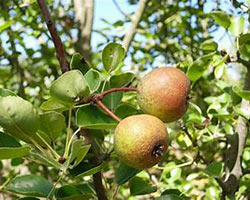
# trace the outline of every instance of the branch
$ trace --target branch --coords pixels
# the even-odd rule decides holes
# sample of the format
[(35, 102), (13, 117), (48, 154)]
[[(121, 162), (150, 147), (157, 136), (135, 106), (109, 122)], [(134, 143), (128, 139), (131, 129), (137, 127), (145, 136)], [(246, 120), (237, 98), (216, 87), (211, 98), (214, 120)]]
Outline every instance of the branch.
[(79, 22), (79, 28), (77, 45), (76, 46), (79, 52), (83, 52), (82, 53), (84, 57), (87, 61), (90, 61), (91, 53), (91, 44), (90, 46), (91, 39), (91, 35), (93, 26), (94, 14), (94, 0), (74, 0), (75, 16), (76, 21)]
[(63, 73), (70, 70), (69, 64), (66, 59), (62, 42), (59, 36), (56, 28), (55, 25), (52, 20), (47, 6), (45, 0), (37, 0), (39, 6), (41, 10), (43, 15), (49, 31), (52, 37), (52, 40), (55, 46), (56, 53)]
[[(238, 189), (239, 185), (239, 181), (241, 177), (243, 174), (243, 172), (241, 164), (241, 159), (245, 145), (248, 131), (247, 122), (243, 117), (239, 116), (238, 119), (236, 127), (236, 133), (229, 138), (228, 143), (229, 143), (229, 147), (227, 153), (225, 157), (225, 162), (226, 166), (223, 175), (221, 184), (223, 191), (224, 194), (231, 194), (235, 193)], [(241, 105), (241, 109), (244, 110), (249, 110), (250, 108), (250, 102), (243, 99)], [(248, 71), (245, 83), (245, 89), (248, 90), (250, 89), (249, 87), (250, 87), (248, 82), (250, 77), (250, 70), (249, 66), (246, 66), (248, 70)], [(238, 59), (238, 63), (239, 62), (243, 61), (240, 59)], [(229, 172), (226, 171), (229, 170)]]
[(130, 16), (125, 13), (121, 8), (117, 2), (116, 0), (113, 0), (113, 2), (116, 7), (122, 15), (123, 15), (128, 19), (130, 19)]
[(125, 48), (127, 52), (128, 50), (130, 45), (132, 40), (133, 40), (134, 36), (136, 32), (136, 29), (140, 21), (143, 14), (145, 8), (148, 1), (149, 0), (140, 0), (139, 3), (138, 8), (136, 12), (132, 17), (131, 24), (123, 40), (124, 48)]
[[(85, 129), (80, 131), (80, 134), (84, 136), (86, 140), (86, 143), (91, 144), (92, 149), (94, 154), (94, 158), (91, 160), (94, 165), (99, 165), (101, 162), (100, 155), (97, 146), (96, 142), (90, 136), (88, 130)], [(96, 193), (99, 200), (106, 200), (108, 199), (105, 193), (105, 189), (102, 182), (102, 176), (101, 172), (96, 172), (98, 173), (93, 174), (93, 181)]]
[(135, 88), (125, 87), (123, 88), (113, 88), (109, 90), (107, 90), (95, 96), (95, 98), (99, 98), (97, 99), (101, 100), (107, 95), (114, 92), (125, 91), (123, 92), (133, 91), (137, 91), (137, 89)]
[(102, 102), (102, 101), (97, 99), (95, 102), (99, 107), (103, 110), (111, 117), (115, 120), (119, 122), (122, 120), (111, 111), (108, 109), (109, 108), (105, 106)]

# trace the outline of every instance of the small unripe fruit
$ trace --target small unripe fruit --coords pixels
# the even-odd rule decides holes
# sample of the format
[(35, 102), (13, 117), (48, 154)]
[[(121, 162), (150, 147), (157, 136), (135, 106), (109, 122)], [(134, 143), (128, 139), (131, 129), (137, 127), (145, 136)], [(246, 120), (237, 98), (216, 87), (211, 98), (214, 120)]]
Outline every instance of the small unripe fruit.
[(189, 94), (190, 86), (190, 82), (188, 78), (185, 73), (178, 69), (173, 67), (164, 67), (155, 69), (143, 77), (140, 81), (137, 88), (138, 90), (137, 96), (138, 100), (138, 104), (143, 112), (148, 114), (153, 115), (165, 122), (172, 122), (182, 117), (182, 116), (186, 111), (188, 107)]
[(151, 115), (141, 114), (127, 117), (120, 122), (116, 128), (114, 138), (114, 145), (117, 156), (121, 160), (126, 164), (134, 168), (141, 169), (149, 168), (160, 162), (163, 154), (165, 153), (168, 147), (168, 136), (166, 128), (164, 123), (159, 119)]

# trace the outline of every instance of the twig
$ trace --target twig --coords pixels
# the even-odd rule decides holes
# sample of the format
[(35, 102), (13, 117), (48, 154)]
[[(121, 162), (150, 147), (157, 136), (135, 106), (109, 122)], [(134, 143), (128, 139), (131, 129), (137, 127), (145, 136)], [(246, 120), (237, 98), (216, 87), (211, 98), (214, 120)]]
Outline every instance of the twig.
[(94, 102), (103, 110), (111, 117), (115, 120), (119, 122), (122, 120), (117, 116), (104, 105), (101, 100), (98, 99)]
[(145, 8), (148, 1), (149, 0), (140, 0), (139, 3), (138, 8), (136, 12), (132, 18), (130, 27), (129, 28), (123, 40), (124, 47), (127, 52), (128, 50), (130, 45), (132, 40), (133, 40), (134, 36), (136, 32), (136, 29), (140, 21), (143, 14)]
[(41, 10), (43, 15), (49, 31), (52, 37), (52, 40), (55, 46), (56, 53), (61, 67), (62, 71), (65, 72), (70, 70), (69, 64), (66, 59), (62, 42), (58, 34), (56, 27), (51, 18), (51, 16), (47, 6), (45, 2), (45, 0), (37, 0), (39, 6)]
[[(99, 200), (106, 200), (108, 199), (105, 193), (105, 189), (102, 182), (102, 176), (101, 172), (96, 172), (98, 173), (93, 174), (93, 182), (97, 196)], [(85, 137), (86, 141), (86, 143), (91, 144), (92, 149), (94, 154), (94, 158), (90, 161), (95, 165), (99, 165), (101, 162), (100, 155), (97, 146), (96, 142), (90, 137), (88, 130), (81, 129), (80, 133)]]
[(116, 0), (113, 0), (113, 2), (116, 7), (120, 12), (121, 13), (128, 19), (130, 19), (130, 16), (128, 15), (123, 11), (119, 5)]
[(125, 91), (123, 92), (133, 91), (137, 91), (137, 89), (135, 88), (125, 87), (123, 88), (113, 88), (109, 90), (107, 90), (95, 96), (95, 98), (99, 99), (100, 100), (102, 99), (107, 95), (114, 92)]

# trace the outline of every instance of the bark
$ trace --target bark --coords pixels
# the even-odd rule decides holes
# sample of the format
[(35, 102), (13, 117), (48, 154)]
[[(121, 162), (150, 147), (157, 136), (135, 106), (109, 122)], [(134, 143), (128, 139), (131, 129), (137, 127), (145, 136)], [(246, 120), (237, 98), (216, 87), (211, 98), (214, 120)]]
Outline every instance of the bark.
[(148, 1), (149, 0), (140, 0), (139, 3), (138, 8), (134, 15), (135, 16), (132, 16), (131, 24), (123, 40), (123, 44), (126, 51), (128, 51), (130, 45), (135, 35), (136, 31), (136, 29), (141, 19), (143, 14)]
[(91, 35), (93, 26), (94, 12), (94, 0), (74, 0), (75, 14), (75, 19), (78, 23), (79, 24), (79, 28), (78, 39), (76, 49), (82, 54), (85, 59), (85, 60), (90, 61), (91, 57)]

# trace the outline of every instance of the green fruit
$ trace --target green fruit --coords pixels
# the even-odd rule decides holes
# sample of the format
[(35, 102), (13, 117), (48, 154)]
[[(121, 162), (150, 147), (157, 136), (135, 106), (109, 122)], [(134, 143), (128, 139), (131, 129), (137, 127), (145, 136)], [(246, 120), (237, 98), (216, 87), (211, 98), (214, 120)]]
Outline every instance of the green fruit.
[(134, 168), (143, 169), (151, 167), (160, 162), (162, 155), (166, 152), (168, 145), (168, 136), (166, 128), (164, 123), (159, 119), (150, 115), (143, 114), (139, 115), (130, 116), (122, 120), (118, 125), (115, 131), (114, 140), (114, 145), (117, 156), (121, 160), (126, 164)]
[(138, 85), (138, 91), (137, 95), (138, 103), (142, 111), (145, 113), (156, 116), (165, 122), (171, 122), (181, 118), (186, 111), (188, 107), (188, 103), (190, 86), (190, 82), (188, 78), (185, 73), (178, 69), (173, 67), (162, 67), (164, 68), (159, 68), (152, 71), (143, 77), (140, 81)]

